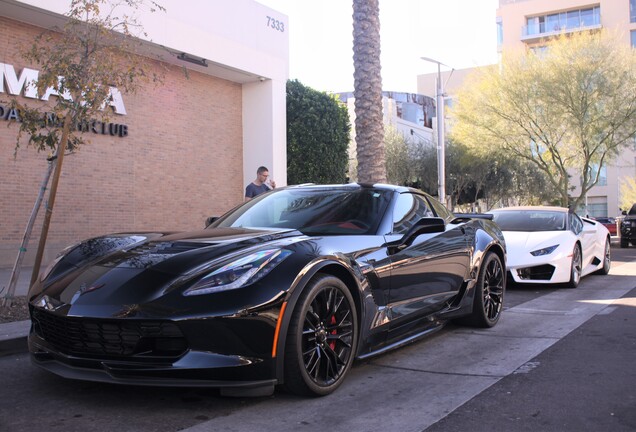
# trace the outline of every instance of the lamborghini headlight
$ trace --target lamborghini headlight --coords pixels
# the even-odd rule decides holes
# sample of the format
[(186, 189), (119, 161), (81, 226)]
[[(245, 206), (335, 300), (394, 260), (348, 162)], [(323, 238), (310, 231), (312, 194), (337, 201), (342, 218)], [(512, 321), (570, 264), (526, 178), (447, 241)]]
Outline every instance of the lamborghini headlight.
[(529, 252), (534, 256), (542, 256), (551, 254), (559, 245), (557, 245), (559, 244), (540, 249), (533, 251)]
[(265, 250), (260, 250), (234, 260), (214, 270), (203, 277), (191, 287), (184, 291), (183, 295), (187, 296), (207, 294), (222, 291), (231, 290), (249, 285), (259, 280), (265, 276), (281, 262), (291, 254), (291, 251), (280, 249), (267, 249)]

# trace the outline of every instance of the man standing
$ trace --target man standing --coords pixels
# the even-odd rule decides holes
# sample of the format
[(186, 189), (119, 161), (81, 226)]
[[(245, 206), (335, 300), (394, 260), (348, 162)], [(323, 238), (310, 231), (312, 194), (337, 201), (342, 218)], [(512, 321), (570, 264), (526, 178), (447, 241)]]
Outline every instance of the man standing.
[(268, 191), (275, 188), (276, 186), (275, 182), (271, 179), (268, 183), (269, 172), (267, 168), (263, 166), (258, 168), (257, 173), (256, 179), (247, 186), (245, 192), (245, 201), (248, 201), (260, 194)]

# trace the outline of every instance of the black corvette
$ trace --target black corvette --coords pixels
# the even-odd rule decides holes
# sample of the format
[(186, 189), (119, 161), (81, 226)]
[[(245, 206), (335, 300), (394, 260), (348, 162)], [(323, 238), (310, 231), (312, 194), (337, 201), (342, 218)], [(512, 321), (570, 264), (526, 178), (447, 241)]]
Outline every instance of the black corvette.
[(338, 388), (355, 359), (380, 354), (438, 329), (450, 319), (478, 327), (490, 327), (499, 322), (506, 282), (504, 240), (499, 228), (489, 219), (478, 215), (453, 215), (434, 199), (415, 189), (394, 186), (349, 184), (333, 186), (300, 186), (277, 189), (244, 203), (199, 231), (183, 233), (146, 232), (108, 235), (91, 239), (65, 249), (29, 290), (31, 325), (29, 347), (34, 363), (56, 374), (69, 378), (116, 383), (167, 386), (205, 386), (221, 388), (222, 394), (269, 395), (278, 384), (297, 394), (326, 395)]

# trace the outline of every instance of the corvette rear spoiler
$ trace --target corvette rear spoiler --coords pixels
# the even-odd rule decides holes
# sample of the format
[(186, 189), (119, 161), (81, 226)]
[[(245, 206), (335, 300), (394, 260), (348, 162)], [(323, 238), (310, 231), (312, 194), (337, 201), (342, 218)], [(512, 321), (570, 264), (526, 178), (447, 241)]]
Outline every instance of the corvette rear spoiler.
[(479, 213), (454, 213), (455, 219), (450, 222), (452, 223), (456, 223), (469, 220), (472, 219), (483, 219), (492, 220), (494, 215), (493, 214)]

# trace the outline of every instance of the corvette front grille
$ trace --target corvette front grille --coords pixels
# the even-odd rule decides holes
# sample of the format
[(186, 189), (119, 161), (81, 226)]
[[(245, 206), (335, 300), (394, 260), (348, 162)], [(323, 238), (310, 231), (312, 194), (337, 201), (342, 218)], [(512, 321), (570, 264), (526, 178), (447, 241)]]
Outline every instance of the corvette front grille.
[(132, 356), (153, 357), (177, 357), (184, 353), (187, 348), (187, 343), (178, 327), (173, 323), (161, 321), (131, 320), (104, 320), (59, 316), (38, 308), (32, 308), (32, 317), (35, 333), (62, 353), (70, 355), (119, 358)]

